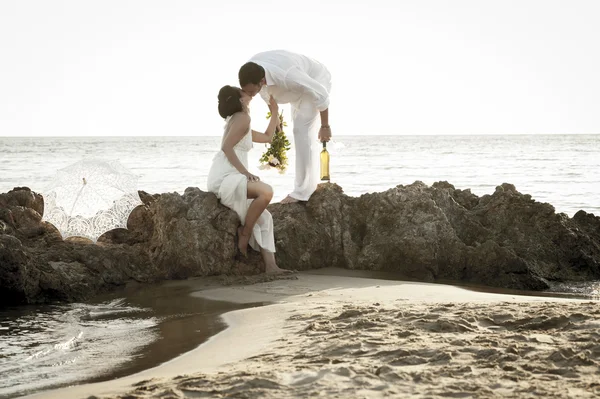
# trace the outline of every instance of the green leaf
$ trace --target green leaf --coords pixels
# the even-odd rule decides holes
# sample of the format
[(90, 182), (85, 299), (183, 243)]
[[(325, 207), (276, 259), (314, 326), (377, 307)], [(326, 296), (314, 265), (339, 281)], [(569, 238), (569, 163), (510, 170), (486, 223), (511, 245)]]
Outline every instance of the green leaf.
[[(259, 160), (261, 164), (268, 164), (268, 159), (272, 156), (278, 159), (281, 163), (275, 167), (282, 171), (286, 170), (288, 163), (287, 151), (291, 148), (291, 144), (287, 138), (283, 129), (287, 124), (284, 120), (283, 113), (283, 109), (279, 115), (279, 117), (281, 130), (273, 136), (272, 142), (261, 156)], [(271, 112), (267, 112), (267, 120), (271, 117)]]

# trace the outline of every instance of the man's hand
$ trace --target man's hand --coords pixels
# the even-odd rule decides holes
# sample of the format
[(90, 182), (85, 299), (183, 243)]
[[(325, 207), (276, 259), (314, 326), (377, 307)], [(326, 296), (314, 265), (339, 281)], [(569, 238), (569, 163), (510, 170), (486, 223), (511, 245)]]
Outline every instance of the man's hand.
[(319, 141), (322, 142), (329, 142), (331, 139), (332, 134), (331, 132), (331, 128), (328, 126), (322, 126), (319, 131), (318, 136)]

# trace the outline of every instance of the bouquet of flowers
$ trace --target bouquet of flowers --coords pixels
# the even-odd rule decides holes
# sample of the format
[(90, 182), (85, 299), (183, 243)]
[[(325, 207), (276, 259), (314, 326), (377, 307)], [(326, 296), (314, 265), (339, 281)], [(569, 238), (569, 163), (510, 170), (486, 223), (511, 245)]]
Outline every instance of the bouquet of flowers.
[[(290, 144), (282, 128), (287, 126), (287, 124), (284, 120), (282, 111), (278, 118), (280, 122), (276, 130), (271, 143), (266, 145), (267, 149), (262, 155), (260, 159), (260, 169), (268, 169), (273, 167), (279, 170), (279, 173), (284, 173), (288, 165), (287, 151), (290, 149)], [(267, 119), (272, 117), (270, 111), (267, 115)]]

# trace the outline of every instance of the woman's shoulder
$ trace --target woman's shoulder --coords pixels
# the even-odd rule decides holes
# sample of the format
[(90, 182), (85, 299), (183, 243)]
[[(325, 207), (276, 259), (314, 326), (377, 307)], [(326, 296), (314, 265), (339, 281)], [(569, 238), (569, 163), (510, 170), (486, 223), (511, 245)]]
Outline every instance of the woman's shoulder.
[(238, 112), (237, 112), (231, 116), (231, 121), (234, 122), (234, 121), (240, 123), (248, 123), (248, 125), (251, 121), (251, 118), (248, 112), (240, 111)]

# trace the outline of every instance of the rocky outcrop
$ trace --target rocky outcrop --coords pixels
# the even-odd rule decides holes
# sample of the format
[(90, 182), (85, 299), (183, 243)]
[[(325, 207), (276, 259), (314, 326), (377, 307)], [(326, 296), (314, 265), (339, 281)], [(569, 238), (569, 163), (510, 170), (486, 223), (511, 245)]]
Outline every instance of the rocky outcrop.
[(425, 281), (459, 281), (498, 287), (539, 290), (546, 289), (550, 281), (584, 281), (600, 278), (600, 218), (581, 211), (572, 219), (563, 214), (555, 214), (553, 206), (532, 200), (530, 196), (521, 194), (510, 183), (498, 186), (494, 194), (478, 197), (465, 190), (457, 190), (450, 184), (442, 182), (430, 186), (417, 182), (408, 186), (400, 186), (382, 193), (367, 194), (357, 198), (346, 197), (338, 186), (321, 186), (306, 206), (293, 206), (272, 205), (272, 211), (277, 217), (275, 225), (279, 261), (303, 270), (318, 267), (323, 264), (356, 269), (396, 271), (407, 278)]
[[(302, 270), (333, 266), (354, 269), (396, 271), (400, 277), (424, 281), (451, 281), (517, 289), (544, 290), (552, 282), (600, 280), (600, 218), (580, 210), (573, 218), (556, 212), (551, 205), (534, 201), (531, 196), (521, 194), (510, 184), (499, 185), (493, 194), (479, 197), (466, 190), (458, 190), (444, 181), (430, 186), (416, 182), (407, 186), (399, 186), (384, 192), (349, 198), (336, 184), (322, 184), (307, 203), (269, 206), (274, 218), (278, 264), (283, 267)], [(262, 265), (259, 254), (252, 252), (248, 259), (241, 259), (236, 252), (236, 229), (239, 221), (235, 213), (220, 204), (214, 195), (189, 187), (183, 195), (172, 193), (153, 195), (139, 192), (144, 204), (135, 209), (128, 220), (128, 229), (115, 229), (102, 236), (97, 244), (71, 239), (64, 241), (53, 226), (41, 221), (43, 198), (27, 188), (18, 188), (0, 196), (0, 305), (81, 300), (132, 281), (145, 282), (220, 274), (255, 274), (261, 271)]]

